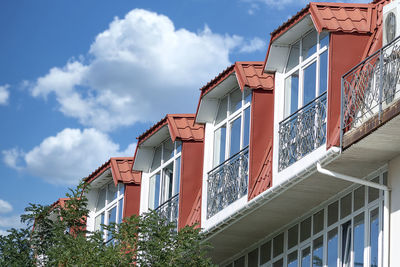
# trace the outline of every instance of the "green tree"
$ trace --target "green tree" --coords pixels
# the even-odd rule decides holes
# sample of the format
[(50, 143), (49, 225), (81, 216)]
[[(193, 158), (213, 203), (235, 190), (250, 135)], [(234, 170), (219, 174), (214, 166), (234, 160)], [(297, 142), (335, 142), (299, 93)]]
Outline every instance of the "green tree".
[(51, 205), (47, 206), (31, 204), (25, 209), (26, 213), (20, 219), (28, 225), (27, 229), (11, 229), (8, 236), (0, 236), (0, 266), (33, 266), (37, 265), (48, 266), (131, 266), (135, 264), (139, 266), (212, 266), (211, 260), (207, 256), (208, 245), (202, 242), (203, 236), (199, 229), (193, 226), (186, 226), (177, 233), (176, 225), (158, 216), (157, 212), (152, 212), (139, 216), (134, 216), (127, 218), (120, 224), (113, 224), (103, 227), (109, 231), (111, 238), (108, 242), (104, 242), (102, 232), (87, 232), (85, 219), (88, 213), (86, 194), (90, 188), (83, 181), (76, 189), (72, 190), (66, 195), (69, 200), (63, 205)]

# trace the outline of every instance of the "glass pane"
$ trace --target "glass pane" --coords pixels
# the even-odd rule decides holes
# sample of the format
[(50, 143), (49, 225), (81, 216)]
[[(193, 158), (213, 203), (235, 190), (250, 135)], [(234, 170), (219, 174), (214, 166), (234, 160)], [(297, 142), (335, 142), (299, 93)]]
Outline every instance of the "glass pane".
[(245, 267), (245, 256), (242, 256), (242, 257), (238, 259), (235, 261), (234, 262), (234, 266), (237, 267)]
[(358, 188), (354, 191), (354, 211), (356, 211), (364, 206), (365, 196), (365, 187), (363, 186)]
[(182, 142), (180, 141), (175, 141), (176, 150), (176, 154), (180, 153), (182, 149)]
[(336, 201), (328, 206), (328, 227), (336, 222), (337, 222), (338, 218), (338, 201)]
[(342, 225), (342, 259), (343, 265), (344, 267), (348, 267), (350, 266), (350, 262), (351, 242), (351, 221), (348, 221)]
[(298, 100), (299, 80), (299, 72), (297, 71), (285, 79), (285, 117), (286, 117), (298, 110)]
[(113, 200), (117, 198), (118, 194), (118, 187), (114, 185), (113, 181), (112, 183), (108, 184), (108, 188), (107, 199), (108, 203), (112, 202)]
[(175, 161), (175, 170), (174, 187), (174, 191), (173, 195), (175, 195), (179, 193), (180, 191), (180, 173), (181, 165), (181, 157), (178, 157)]
[(379, 229), (379, 223), (378, 208), (374, 210), (373, 210), (370, 215), (370, 242), (371, 252), (370, 263), (370, 267), (377, 267), (378, 265), (378, 259)]
[(289, 249), (297, 245), (298, 243), (298, 225), (296, 225), (288, 230), (288, 249)]
[(173, 189), (173, 162), (163, 169), (163, 191), (162, 191), (164, 194), (162, 201), (162, 203), (166, 201), (172, 197)]
[(239, 152), (240, 150), (240, 146), (241, 126), (241, 117), (240, 117), (236, 119), (230, 124), (231, 129), (230, 130), (231, 137), (230, 135), (230, 152), (229, 156), (231, 156)]
[(312, 265), (314, 267), (322, 267), (323, 265), (323, 236), (320, 237), (313, 241), (313, 248)]
[[(370, 203), (375, 200), (378, 199), (379, 195), (379, 190), (375, 188), (369, 187), (368, 190), (368, 199), (369, 203)], [(372, 182), (377, 183), (379, 183), (379, 177), (377, 177), (373, 179)]]
[(104, 212), (95, 217), (95, 227), (94, 229), (95, 231), (102, 230), (102, 228), (101, 224), (104, 224)]
[(354, 220), (354, 239), (353, 243), (354, 255), (354, 267), (363, 266), (364, 262), (364, 213), (361, 213), (361, 214), (355, 217)]
[(106, 193), (106, 187), (105, 187), (101, 189), (99, 193), (98, 198), (96, 209), (96, 211), (98, 211), (105, 207)]
[(384, 185), (388, 185), (388, 173), (386, 172), (384, 173), (383, 174), (383, 183)]
[(250, 127), (250, 107), (249, 107), (244, 110), (244, 133), (243, 148), (249, 145)]
[(317, 49), (317, 32), (314, 30), (313, 30), (303, 38), (302, 48), (302, 52), (303, 60), (305, 60), (315, 53), (316, 53)]
[(119, 183), (119, 190), (120, 194), (119, 192), (120, 196), (123, 195), (124, 195), (125, 187), (125, 185), (121, 183)]
[(247, 267), (258, 267), (258, 248), (254, 250), (248, 254), (248, 263)]
[(299, 64), (300, 48), (300, 43), (299, 41), (292, 45), (289, 56), (286, 68), (286, 72), (288, 72), (292, 69)]
[(327, 255), (328, 261), (328, 267), (337, 267), (338, 249), (338, 236), (337, 229), (332, 229), (328, 234), (328, 257)]
[(298, 266), (297, 255), (297, 251), (295, 251), (289, 254), (287, 259), (288, 267), (296, 267)]
[(273, 257), (275, 257), (283, 253), (284, 239), (284, 235), (283, 233), (277, 236), (273, 239)]
[(225, 160), (225, 156), (226, 136), (226, 125), (223, 125), (221, 128), (217, 129), (214, 133), (214, 156), (213, 160), (214, 164), (213, 165), (214, 167), (218, 165), (224, 161)]
[(328, 51), (326, 51), (320, 55), (320, 77), (319, 94), (321, 94), (325, 92), (327, 90), (328, 82), (327, 78), (328, 74)]
[(311, 261), (310, 248), (308, 247), (302, 250), (301, 263), (301, 267), (310, 267), (311, 263)]
[(233, 113), (241, 108), (242, 100), (242, 92), (239, 88), (237, 89), (231, 93), (230, 94), (230, 113)]
[(268, 243), (263, 244), (260, 248), (260, 265), (267, 263), (271, 258), (271, 241), (266, 242)]
[(272, 266), (275, 267), (283, 267), (283, 259), (281, 259), (279, 260), (274, 262)]
[(352, 197), (350, 192), (349, 194), (344, 197), (340, 200), (340, 209), (341, 207), (340, 215), (341, 213), (340, 217), (341, 219), (347, 216), (351, 213), (352, 207)]
[(244, 97), (245, 103), (247, 103), (251, 102), (251, 96), (252, 98), (251, 90), (247, 89), (245, 89), (244, 93)]
[(215, 124), (217, 124), (224, 120), (226, 118), (227, 114), (227, 107), (228, 101), (226, 96), (221, 102), (220, 100), (219, 107), (216, 119)]
[(311, 236), (311, 217), (308, 218), (302, 222), (301, 221), (300, 228), (300, 242), (302, 242), (307, 239)]
[(162, 147), (160, 146), (156, 148), (154, 154), (153, 160), (150, 172), (151, 172), (158, 168), (161, 164), (161, 159)]
[(233, 263), (231, 263), (225, 266), (226, 267), (233, 267)]
[(165, 162), (167, 161), (174, 156), (174, 145), (171, 139), (168, 139), (167, 141), (163, 143), (164, 147), (163, 154), (163, 161)]
[(119, 203), (118, 202), (119, 207), (119, 211), (118, 216), (117, 223), (121, 223), (123, 218), (123, 198), (118, 201)]
[(149, 185), (149, 208), (151, 209), (155, 209), (159, 206), (160, 202), (160, 185), (161, 183), (160, 178), (160, 173), (158, 173), (156, 174), (150, 178)]
[[(111, 223), (116, 223), (117, 217), (116, 218), (116, 213), (117, 207), (115, 206), (110, 210), (108, 212), (108, 226)], [(111, 239), (112, 235), (111, 236), (111, 232), (108, 232), (108, 239)]]
[(313, 215), (313, 234), (316, 234), (323, 230), (324, 224), (324, 210), (322, 210)]
[(322, 47), (327, 46), (329, 45), (329, 32), (322, 32), (320, 35), (320, 48), (324, 48)]
[(304, 91), (303, 100), (303, 106), (315, 99), (316, 93), (316, 62), (315, 62), (310, 65), (304, 70), (304, 83), (303, 81), (304, 86), (303, 93)]

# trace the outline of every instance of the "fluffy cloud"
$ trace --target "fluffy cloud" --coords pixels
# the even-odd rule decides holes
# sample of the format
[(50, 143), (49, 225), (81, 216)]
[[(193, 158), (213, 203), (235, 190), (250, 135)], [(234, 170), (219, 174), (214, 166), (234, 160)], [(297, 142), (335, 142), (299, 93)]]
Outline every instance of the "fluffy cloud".
[(11, 228), (11, 227), (15, 228), (19, 228), (23, 226), (23, 225), (20, 220), (20, 216), (15, 215), (15, 216), (4, 217), (0, 217), (0, 227), (7, 228)]
[(10, 86), (7, 83), (6, 85), (0, 86), (0, 105), (6, 105), (8, 102), (9, 96), (9, 92), (8, 90)]
[(7, 213), (12, 211), (13, 209), (12, 205), (6, 201), (1, 199), (0, 200), (0, 213)]
[(234, 35), (224, 35), (213, 33), (207, 26), (199, 32), (192, 32), (185, 29), (176, 29), (172, 21), (166, 16), (140, 9), (130, 11), (123, 19), (115, 18), (107, 30), (97, 35), (89, 50), (87, 57), (80, 60), (71, 60), (63, 67), (52, 68), (46, 75), (37, 79), (31, 87), (32, 95), (36, 97), (46, 97), (50, 94), (54, 94), (59, 104), (59, 110), (67, 116), (78, 119), (81, 124), (105, 131), (109, 131), (121, 126), (131, 125), (139, 121), (156, 121), (167, 113), (182, 113), (194, 112), (199, 94), (198, 89), (230, 64), (229, 56), (232, 51), (245, 52), (251, 52), (265, 48), (258, 39), (246, 40), (242, 37)]
[(30, 174), (42, 178), (48, 182), (53, 184), (72, 185), (76, 184), (80, 179), (88, 175), (111, 157), (133, 155), (135, 144), (130, 144), (125, 151), (121, 151), (119, 145), (115, 143), (105, 134), (95, 129), (86, 129), (82, 131), (79, 129), (71, 129), (67, 128), (60, 132), (55, 136), (48, 137), (42, 141), (40, 145), (25, 153), (14, 149), (3, 151), (3, 161), (10, 167)]

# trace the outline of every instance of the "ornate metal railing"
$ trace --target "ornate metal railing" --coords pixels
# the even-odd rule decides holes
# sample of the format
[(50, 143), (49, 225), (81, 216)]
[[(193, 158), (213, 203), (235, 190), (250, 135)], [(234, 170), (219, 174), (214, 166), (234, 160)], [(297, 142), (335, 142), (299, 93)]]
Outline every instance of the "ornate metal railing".
[(279, 123), (279, 155), (278, 166), (279, 172), (305, 156), (326, 142), (326, 125), (327, 103), (327, 94), (325, 92), (305, 106), (300, 109), (284, 120)]
[(383, 109), (390, 105), (393, 101), (399, 97), (400, 84), (400, 37), (397, 38), (370, 56), (353, 68), (342, 77), (341, 106), (341, 140), (345, 133), (357, 128), (373, 116), (378, 115), (379, 121), (381, 121), (381, 114)]
[(178, 220), (179, 200), (179, 194), (177, 194), (165, 202), (161, 205), (155, 210), (159, 215), (162, 218), (166, 219), (166, 221), (171, 222), (175, 222), (177, 225)]
[(248, 156), (249, 152), (248, 146), (224, 162), (213, 169), (208, 173), (207, 186), (207, 219), (211, 217), (235, 201), (246, 195), (248, 190)]

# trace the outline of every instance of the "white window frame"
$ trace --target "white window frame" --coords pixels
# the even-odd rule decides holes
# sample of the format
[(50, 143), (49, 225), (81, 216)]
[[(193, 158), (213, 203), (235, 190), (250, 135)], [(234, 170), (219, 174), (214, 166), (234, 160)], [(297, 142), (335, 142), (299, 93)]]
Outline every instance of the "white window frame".
[[(116, 208), (116, 223), (118, 223), (118, 218), (123, 218), (124, 197), (125, 185), (122, 183), (118, 183), (117, 186), (117, 198), (113, 199), (110, 203), (108, 200), (108, 196), (109, 192), (108, 187), (110, 184), (114, 185), (114, 181), (110, 181), (112, 182), (108, 183), (104, 186), (102, 188), (98, 189), (97, 197), (95, 205), (94, 222), (94, 227), (96, 227), (96, 223), (95, 223), (97, 216), (101, 215), (104, 211), (104, 225), (109, 225), (109, 215), (111, 211), (115, 206)], [(105, 205), (102, 209), (98, 210), (97, 209), (101, 191), (105, 188), (106, 190)], [(103, 229), (104, 232), (103, 235), (104, 240), (107, 240), (108, 232), (106, 229)], [(120, 201), (122, 198), (122, 205), (120, 205)]]
[[(251, 121), (251, 106), (252, 92), (250, 89), (246, 89), (242, 90), (238, 87), (235, 88), (219, 99), (219, 103), (218, 106), (213, 123), (212, 138), (212, 145), (213, 149), (211, 158), (212, 162), (211, 166), (214, 168), (233, 156), (230, 153), (231, 123), (240, 117), (241, 119), (240, 141), (240, 145), (239, 152), (244, 148), (244, 132), (245, 122), (243, 118), (245, 118), (244, 112), (249, 106), (250, 110), (249, 124), (249, 135), (250, 137)], [(214, 164), (214, 159), (215, 145), (214, 140), (215, 132), (219, 129), (226, 124), (225, 152), (224, 161)], [(241, 90), (242, 97), (241, 102), (241, 107), (237, 110), (233, 112), (230, 111), (231, 103), (231, 94), (236, 90)], [(225, 97), (227, 97), (227, 111), (226, 118), (217, 124), (216, 125), (216, 121), (220, 106)], [(246, 103), (245, 96), (246, 90), (249, 90), (250, 101)]]
[[(297, 71), (299, 72), (298, 91), (298, 103), (297, 110), (298, 110), (308, 103), (303, 103), (304, 93), (304, 70), (316, 61), (316, 85), (315, 98), (320, 95), (320, 57), (326, 50), (328, 54), (327, 56), (328, 58), (327, 64), (329, 67), (329, 44), (321, 47), (320, 39), (320, 35), (314, 28), (304, 34), (291, 45), (289, 51), (286, 61), (284, 72), (284, 87), (286, 79)], [(308, 57), (307, 59), (303, 60), (302, 49), (303, 43), (303, 39), (314, 30), (317, 35), (317, 48), (316, 52)], [(289, 71), (287, 73), (287, 65), (289, 61), (292, 48), (298, 41), (300, 45), (299, 48), (299, 64), (294, 67)], [(284, 109), (283, 113), (285, 118), (289, 117), (293, 113), (290, 113), (290, 107), (291, 106), (287, 107), (287, 95), (286, 88), (284, 88), (284, 103), (283, 107)], [(327, 68), (327, 84), (329, 79), (328, 75), (329, 75), (328, 66)], [(328, 32), (328, 41), (331, 35)]]
[[(165, 139), (159, 146), (155, 147), (152, 159), (154, 160), (155, 153), (157, 148), (161, 147), (161, 163), (159, 167), (149, 173), (149, 184), (147, 202), (148, 200), (148, 209), (151, 210), (151, 207), (149, 207), (150, 190), (151, 190), (150, 186), (150, 181), (159, 171), (160, 176), (159, 205), (154, 209), (156, 209), (164, 203), (168, 201), (170, 198), (167, 199), (166, 196), (169, 188), (165, 188), (166, 183), (165, 178), (163, 174), (163, 169), (173, 162), (173, 173), (172, 192), (178, 192), (177, 194), (173, 194), (171, 198), (179, 194), (179, 189), (175, 186), (180, 187), (181, 179), (181, 170), (182, 160), (181, 156), (183, 143), (177, 140), (173, 143), (174, 147), (174, 155), (166, 161), (164, 161), (164, 148), (165, 144), (169, 139)], [(181, 162), (180, 163), (180, 168), (181, 169), (177, 170), (176, 161), (180, 158)], [(177, 177), (179, 171), (179, 177), (180, 179), (179, 184), (176, 185), (175, 181)], [(180, 147), (180, 151), (178, 153), (178, 147)], [(151, 166), (149, 170), (151, 170)]]

